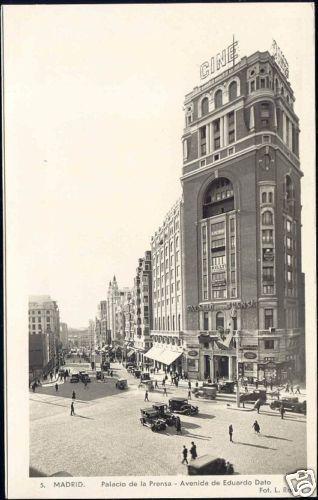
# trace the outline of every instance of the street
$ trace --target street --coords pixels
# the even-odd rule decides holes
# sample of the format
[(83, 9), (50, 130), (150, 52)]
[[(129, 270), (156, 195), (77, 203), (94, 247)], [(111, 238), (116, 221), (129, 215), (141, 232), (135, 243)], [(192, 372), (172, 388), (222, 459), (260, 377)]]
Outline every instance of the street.
[[(187, 474), (186, 466), (181, 464), (183, 444), (190, 448), (192, 440), (196, 443), (199, 456), (207, 453), (230, 460), (237, 474), (278, 474), (306, 467), (305, 439), (306, 433), (306, 416), (288, 413), (282, 421), (279, 413), (271, 411), (268, 406), (262, 408), (260, 414), (252, 410), (252, 405), (245, 409), (237, 409), (232, 394), (228, 403), (225, 399), (208, 401), (200, 399), (191, 402), (199, 406), (199, 416), (181, 416), (182, 426), (182, 435), (177, 435), (174, 427), (168, 427), (164, 432), (156, 433), (140, 424), (140, 408), (150, 407), (152, 402), (168, 400), (173, 395), (187, 397), (186, 381), (183, 387), (176, 388), (167, 384), (168, 397), (163, 396), (162, 389), (149, 393), (149, 403), (144, 403), (144, 389), (138, 388), (138, 381), (119, 364), (111, 366), (117, 376), (128, 378), (129, 390), (119, 391), (114, 387), (115, 381), (110, 380), (105, 383), (93, 380), (85, 390), (84, 384), (60, 384), (57, 394), (53, 385), (30, 393), (30, 465), (33, 474), (51, 475), (59, 471), (66, 471), (73, 476), (147, 475), (164, 475)], [(75, 416), (70, 416), (70, 399), (73, 388), (76, 393)], [(261, 428), (260, 435), (255, 434), (252, 426), (256, 418)], [(234, 428), (233, 443), (229, 442), (228, 428), (231, 423)]]

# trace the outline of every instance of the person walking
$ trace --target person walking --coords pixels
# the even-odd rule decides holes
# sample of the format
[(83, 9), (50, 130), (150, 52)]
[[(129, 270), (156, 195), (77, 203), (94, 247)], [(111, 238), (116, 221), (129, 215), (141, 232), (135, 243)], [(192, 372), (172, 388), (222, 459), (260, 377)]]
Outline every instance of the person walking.
[(157, 380), (155, 380), (155, 385), (154, 386), (155, 388), (159, 388)]
[(256, 391), (258, 389), (258, 385), (259, 383), (257, 378), (255, 381), (255, 387)]
[(230, 442), (233, 442), (232, 438), (233, 432), (233, 427), (231, 423), (229, 426), (229, 430)]
[(192, 445), (190, 449), (191, 458), (194, 460), (197, 458), (197, 453), (196, 446), (193, 441), (192, 443), (191, 441), (191, 445)]
[(189, 389), (188, 392), (188, 399), (192, 399), (191, 396), (191, 389)]
[(191, 390), (191, 381), (188, 381), (188, 389)]
[(55, 387), (56, 393), (58, 390), (58, 382), (57, 384), (56, 382)]
[(253, 427), (256, 433), (259, 434), (260, 432), (260, 427), (256, 419), (255, 421), (252, 427)]
[(165, 386), (165, 378), (163, 378), (162, 382), (162, 386)]
[(292, 384), (291, 383), (290, 390), (293, 395), (294, 393), (294, 389)]
[(268, 383), (266, 378), (265, 380), (264, 383), (265, 390), (267, 390)]
[(148, 394), (148, 390), (146, 390), (145, 393), (144, 401), (146, 402), (147, 400), (149, 402)]
[(70, 415), (72, 416), (75, 415), (74, 407), (74, 403), (72, 400), (71, 407), (71, 411)]
[(51, 371), (50, 373), (50, 377), (51, 383), (53, 378), (53, 374)]
[(298, 384), (295, 389), (296, 389), (295, 392), (295, 394), (301, 394), (300, 391), (300, 387)]
[(168, 396), (166, 387), (164, 387), (163, 391), (163, 395), (166, 396)]
[(289, 393), (289, 385), (287, 382), (286, 387), (285, 389), (287, 393)]
[(262, 400), (258, 399), (255, 404), (254, 407), (254, 409), (256, 409), (258, 414), (259, 414), (261, 405), (261, 401)]
[(185, 445), (183, 445), (183, 449), (182, 451), (183, 457), (182, 464), (186, 463), (187, 465), (188, 463), (187, 457), (188, 453), (188, 450)]
[(87, 381), (85, 378), (84, 385), (85, 389), (87, 389)]
[(280, 409), (281, 420), (282, 419), (284, 419), (284, 415), (285, 411), (283, 404), (281, 404)]
[(76, 398), (76, 394), (74, 390), (73, 389), (72, 396), (72, 400), (75, 400)]

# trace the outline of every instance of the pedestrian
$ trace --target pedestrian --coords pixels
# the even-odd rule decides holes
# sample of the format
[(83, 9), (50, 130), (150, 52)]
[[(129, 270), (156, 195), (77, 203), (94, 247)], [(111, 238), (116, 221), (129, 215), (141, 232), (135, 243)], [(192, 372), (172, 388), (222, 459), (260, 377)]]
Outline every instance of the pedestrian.
[(165, 378), (163, 378), (162, 382), (162, 386), (165, 386)]
[(188, 399), (192, 399), (191, 396), (191, 389), (189, 389), (188, 392)]
[(176, 428), (177, 433), (178, 433), (182, 434), (182, 430), (181, 421), (179, 417), (177, 417), (175, 426)]
[(199, 385), (198, 381), (196, 381), (195, 386), (197, 389)]
[(294, 389), (292, 384), (291, 383), (290, 390), (293, 395), (294, 393)]
[(33, 382), (32, 387), (33, 392), (35, 392), (36, 385), (35, 382)]
[(144, 401), (148, 401), (149, 402), (148, 394), (148, 390), (146, 390), (145, 393)]
[(254, 407), (255, 410), (256, 408), (258, 415), (259, 413), (261, 404), (261, 400), (259, 399), (258, 399), (255, 404)]
[(55, 387), (56, 393), (58, 390), (58, 385), (56, 382)]
[(166, 373), (165, 377), (165, 381), (168, 380), (168, 375)]
[(53, 378), (53, 374), (51, 371), (50, 373), (50, 378), (51, 382)]
[(255, 381), (255, 388), (258, 389), (258, 385), (259, 383), (257, 378)]
[(163, 395), (168, 396), (166, 387), (164, 387), (164, 390)]
[(73, 389), (72, 395), (72, 399), (75, 400), (76, 398), (76, 394), (74, 390)]
[(191, 445), (192, 445), (190, 449), (191, 458), (194, 460), (197, 458), (197, 453), (196, 446), (193, 441), (192, 443), (191, 441)]
[(188, 389), (191, 389), (191, 381), (189, 381), (188, 384)]
[(267, 389), (268, 384), (267, 379), (265, 379), (264, 384), (265, 389)]
[(270, 382), (270, 389), (272, 392), (273, 388), (273, 384), (271, 380)]
[(282, 403), (280, 409), (281, 419), (284, 419), (284, 415), (285, 411), (283, 404)]
[(229, 430), (230, 442), (233, 442), (232, 438), (233, 432), (233, 427), (231, 423), (229, 426)]
[(74, 407), (74, 403), (72, 400), (71, 407), (71, 415), (70, 413), (71, 416), (75, 415)]
[(188, 450), (184, 444), (183, 446), (183, 452), (182, 450), (183, 457), (182, 464), (186, 463), (187, 465), (188, 463), (187, 457), (188, 453)]
[(87, 389), (87, 381), (85, 378), (84, 385), (85, 389)]
[(260, 427), (256, 419), (255, 421), (252, 427), (253, 427), (256, 433), (259, 434), (260, 432)]
[(249, 392), (248, 391), (248, 387), (246, 382), (245, 384), (245, 393)]
[(175, 384), (178, 389), (178, 380), (176, 377), (175, 382)]
[(300, 387), (298, 384), (296, 387), (295, 394), (298, 394), (296, 393), (301, 394), (300, 391)]
[(289, 393), (289, 385), (287, 382), (286, 387), (285, 389), (286, 391), (287, 392)]
[(158, 388), (159, 388), (157, 380), (155, 380), (155, 386), (153, 387)]
[(110, 374), (111, 377), (113, 377), (113, 371), (111, 371)]

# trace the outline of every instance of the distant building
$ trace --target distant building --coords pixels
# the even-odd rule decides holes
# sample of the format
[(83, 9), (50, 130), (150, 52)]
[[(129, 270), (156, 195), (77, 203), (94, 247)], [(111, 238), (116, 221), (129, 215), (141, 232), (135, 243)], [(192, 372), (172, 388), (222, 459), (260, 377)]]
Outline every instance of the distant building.
[[(44, 371), (52, 368), (58, 363), (60, 334), (60, 324), (59, 309), (56, 301), (52, 300), (49, 295), (29, 296), (29, 309), (28, 313), (29, 319), (29, 367), (31, 372), (36, 365), (38, 370), (38, 365), (40, 358), (42, 365), (41, 369)], [(34, 357), (35, 351), (37, 352), (36, 356), (37, 362)], [(40, 336), (36, 339), (32, 337), (38, 335)], [(41, 357), (38, 353), (42, 352)]]
[(66, 323), (61, 322), (60, 325), (60, 339), (62, 346), (62, 347), (66, 349), (68, 346), (68, 327)]

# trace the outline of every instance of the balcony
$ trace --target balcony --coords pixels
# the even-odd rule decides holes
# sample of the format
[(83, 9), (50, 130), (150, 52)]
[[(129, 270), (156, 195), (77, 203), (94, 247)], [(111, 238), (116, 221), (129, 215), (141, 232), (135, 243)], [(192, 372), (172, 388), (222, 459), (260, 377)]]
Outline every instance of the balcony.
[(181, 338), (181, 336), (180, 336), (182, 332), (181, 331), (161, 330), (152, 330), (150, 331), (150, 335), (151, 337), (158, 336), (163, 336), (171, 338), (173, 337), (176, 338)]
[(225, 280), (227, 279), (222, 279), (224, 280), (212, 280), (212, 286), (213, 288), (218, 287), (226, 286), (227, 281)]
[(218, 265), (212, 265), (211, 268), (211, 272), (222, 271), (226, 270), (226, 264), (220, 264)]

